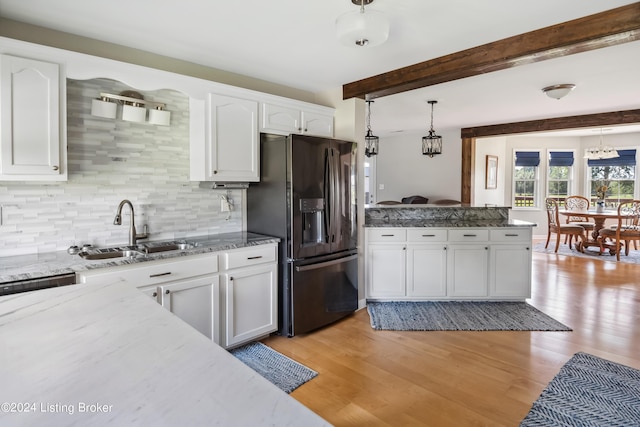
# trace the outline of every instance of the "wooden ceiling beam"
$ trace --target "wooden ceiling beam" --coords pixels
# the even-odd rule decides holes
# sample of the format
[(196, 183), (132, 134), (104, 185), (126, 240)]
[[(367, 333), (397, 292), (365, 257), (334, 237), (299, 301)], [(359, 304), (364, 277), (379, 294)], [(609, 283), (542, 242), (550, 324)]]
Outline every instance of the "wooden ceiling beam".
[(628, 5), (497, 41), (416, 64), (343, 85), (343, 99), (357, 98), (372, 99), (455, 80), (564, 56), (640, 40), (640, 1)]

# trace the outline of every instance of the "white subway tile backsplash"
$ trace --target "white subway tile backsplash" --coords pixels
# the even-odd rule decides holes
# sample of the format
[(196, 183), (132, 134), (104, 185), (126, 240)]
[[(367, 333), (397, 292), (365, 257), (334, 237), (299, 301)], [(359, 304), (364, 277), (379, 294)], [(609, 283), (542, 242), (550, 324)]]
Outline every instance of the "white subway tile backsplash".
[(2, 224), (0, 228), (0, 256), (5, 256), (62, 250), (73, 244), (78, 245), (88, 243), (98, 246), (126, 244), (128, 240), (129, 212), (125, 207), (122, 227), (113, 225), (116, 208), (122, 199), (128, 199), (134, 204), (136, 228), (141, 232), (144, 224), (148, 225), (151, 240), (170, 239), (237, 231), (242, 230), (242, 190), (229, 190), (230, 198), (234, 200), (234, 208), (228, 221), (226, 212), (220, 212), (220, 194), (227, 194), (228, 190), (208, 190), (199, 188), (198, 183), (189, 181), (189, 101), (185, 95), (177, 91), (163, 90), (142, 93), (146, 99), (166, 103), (171, 115), (171, 126), (159, 126), (93, 117), (90, 113), (91, 102), (100, 92), (119, 93), (132, 88), (106, 78), (82, 81), (67, 80), (68, 181), (59, 183), (12, 182), (0, 181), (0, 204), (2, 208)]

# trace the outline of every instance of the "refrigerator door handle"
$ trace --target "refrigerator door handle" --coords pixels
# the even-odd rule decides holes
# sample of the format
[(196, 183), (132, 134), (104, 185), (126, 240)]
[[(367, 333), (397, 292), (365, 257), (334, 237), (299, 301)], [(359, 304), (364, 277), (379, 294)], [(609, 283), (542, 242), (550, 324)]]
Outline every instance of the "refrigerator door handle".
[(325, 230), (325, 238), (327, 243), (330, 243), (331, 239), (332, 231), (332, 215), (331, 210), (332, 206), (331, 193), (331, 188), (332, 184), (331, 179), (331, 167), (330, 150), (328, 147), (325, 151), (324, 178), (324, 194), (325, 204), (324, 208), (325, 216), (324, 214)]
[(296, 266), (296, 271), (300, 272), (312, 270), (322, 268), (333, 265), (339, 264), (353, 260), (357, 259), (358, 255), (354, 254), (347, 257), (341, 258), (334, 260), (313, 264), (302, 266)]

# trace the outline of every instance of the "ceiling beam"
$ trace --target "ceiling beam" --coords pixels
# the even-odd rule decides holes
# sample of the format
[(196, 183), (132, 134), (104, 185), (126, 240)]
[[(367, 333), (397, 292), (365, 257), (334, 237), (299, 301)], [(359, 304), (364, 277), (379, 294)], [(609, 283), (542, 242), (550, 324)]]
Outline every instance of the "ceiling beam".
[(357, 98), (372, 99), (455, 80), (555, 58), (640, 40), (640, 1), (625, 6), (504, 39), (423, 62), (343, 85), (343, 99)]
[(562, 117), (492, 125), (476, 127), (466, 128), (461, 129), (461, 138), (476, 138), (503, 135), (573, 129), (591, 127), (598, 127), (623, 124), (636, 124), (640, 123), (640, 109), (582, 115)]

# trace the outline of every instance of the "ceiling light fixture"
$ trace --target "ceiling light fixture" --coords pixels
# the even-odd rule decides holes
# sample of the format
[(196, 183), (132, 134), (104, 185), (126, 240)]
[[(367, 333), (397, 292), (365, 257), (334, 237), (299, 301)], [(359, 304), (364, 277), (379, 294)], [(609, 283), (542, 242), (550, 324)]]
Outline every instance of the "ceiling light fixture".
[(336, 27), (337, 37), (342, 44), (351, 47), (356, 46), (365, 47), (363, 46), (371, 47), (379, 45), (383, 43), (387, 40), (389, 33), (389, 23), (387, 17), (381, 12), (369, 9), (365, 12), (365, 5), (369, 5), (374, 0), (351, 0), (352, 3), (360, 6), (360, 10), (347, 12), (339, 16), (336, 20)]
[(149, 111), (149, 123), (159, 125), (170, 126), (170, 112), (165, 110), (166, 104), (144, 100), (143, 95), (135, 91), (125, 91), (117, 95), (106, 93), (100, 93), (100, 98), (92, 100), (91, 115), (105, 118), (116, 119), (117, 104), (122, 104), (122, 119), (127, 121), (138, 122), (146, 122), (147, 111), (144, 105), (154, 108)]
[(378, 154), (379, 148), (379, 137), (373, 135), (370, 125), (370, 120), (371, 108), (370, 104), (374, 102), (373, 100), (367, 100), (367, 115), (366, 119), (367, 131), (365, 137), (365, 155), (368, 157)]
[(434, 105), (439, 101), (431, 100), (427, 101), (431, 106), (431, 122), (430, 129), (427, 136), (422, 137), (422, 154), (431, 157), (442, 153), (442, 136), (436, 135), (433, 126), (433, 111)]
[(586, 149), (584, 159), (593, 160), (610, 159), (619, 157), (617, 150), (612, 147), (603, 145), (603, 130), (604, 129), (600, 128), (600, 142), (598, 147), (591, 147)]
[(558, 84), (543, 88), (542, 91), (549, 97), (558, 100), (564, 97), (570, 93), (576, 86), (575, 84)]

